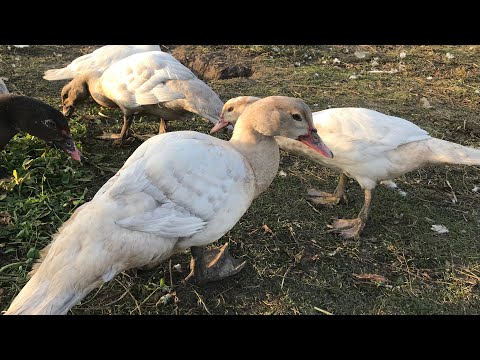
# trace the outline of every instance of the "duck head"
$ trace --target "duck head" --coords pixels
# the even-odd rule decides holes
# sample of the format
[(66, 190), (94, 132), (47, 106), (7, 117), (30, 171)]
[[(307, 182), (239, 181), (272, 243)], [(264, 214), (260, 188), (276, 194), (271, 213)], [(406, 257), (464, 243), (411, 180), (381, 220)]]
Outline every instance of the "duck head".
[(10, 120), (16, 130), (25, 132), (37, 137), (45, 141), (53, 144), (64, 151), (75, 160), (80, 161), (84, 158), (77, 148), (71, 135), (67, 120), (59, 111), (49, 105), (44, 103), (37, 99), (21, 96), (12, 96), (9, 106)]
[[(272, 96), (262, 99), (250, 96), (243, 96), (227, 100), (220, 115), (220, 120), (209, 132), (214, 133), (229, 125), (234, 125), (243, 114), (250, 113), (259, 109), (268, 107), (272, 107), (271, 116), (278, 127), (277, 132), (274, 136), (283, 136), (298, 140), (315, 151), (328, 158), (333, 158), (333, 154), (320, 138), (314, 125), (311, 110), (302, 99), (280, 96)], [(259, 124), (258, 132), (269, 135), (268, 129)]]
[(75, 109), (75, 106), (81, 103), (87, 99), (89, 95), (88, 87), (86, 81), (84, 81), (83, 76), (78, 76), (69, 83), (63, 87), (61, 92), (62, 112), (66, 117), (72, 116)]

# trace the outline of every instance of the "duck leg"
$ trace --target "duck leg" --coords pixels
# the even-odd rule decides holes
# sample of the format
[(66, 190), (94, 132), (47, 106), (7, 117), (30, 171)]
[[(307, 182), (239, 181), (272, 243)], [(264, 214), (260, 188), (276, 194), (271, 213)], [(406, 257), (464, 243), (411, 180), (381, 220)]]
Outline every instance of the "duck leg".
[(159, 133), (157, 134), (162, 134), (167, 132), (167, 126), (166, 121), (162, 118), (160, 118), (159, 129)]
[(333, 194), (317, 190), (312, 188), (307, 190), (308, 197), (306, 198), (316, 204), (327, 205), (331, 206), (336, 205), (343, 199), (346, 204), (347, 200), (345, 193), (345, 189), (348, 178), (343, 172), (340, 176), (338, 184)]
[[(120, 134), (111, 134), (105, 133), (101, 136), (100, 136), (96, 138), (109, 140), (113, 139), (114, 141), (114, 145), (122, 145), (127, 142), (132, 142), (127, 140), (130, 136), (130, 128), (133, 121), (133, 119), (134, 115), (132, 114), (126, 115), (128, 114), (124, 114), (124, 120), (122, 128)], [(134, 138), (131, 139), (134, 140)]]
[(190, 265), (191, 273), (185, 278), (185, 282), (192, 282), (201, 285), (210, 282), (218, 281), (236, 274), (242, 270), (246, 264), (246, 261), (242, 261), (231, 256), (228, 251), (228, 243), (219, 248), (211, 249), (207, 250), (201, 247), (191, 247), (191, 252), (192, 256)]
[[(159, 126), (159, 130), (158, 134), (162, 134), (167, 132), (167, 125), (166, 121), (162, 118), (160, 118)], [(156, 134), (145, 134), (141, 135), (133, 135), (135, 138), (143, 142), (149, 139), (154, 136), (156, 136)]]
[(360, 212), (359, 213), (357, 218), (353, 219), (339, 219), (335, 220), (331, 226), (333, 232), (339, 233), (342, 237), (346, 239), (351, 238), (358, 239), (365, 226), (367, 220), (370, 212), (371, 211), (372, 201), (374, 193), (374, 189), (364, 189), (365, 198), (364, 203)]

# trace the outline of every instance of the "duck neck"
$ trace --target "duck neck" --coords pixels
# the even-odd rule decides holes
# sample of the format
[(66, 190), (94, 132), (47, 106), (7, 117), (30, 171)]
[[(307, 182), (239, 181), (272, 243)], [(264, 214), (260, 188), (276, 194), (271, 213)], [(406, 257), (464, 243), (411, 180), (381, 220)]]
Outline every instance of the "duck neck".
[(7, 144), (11, 139), (18, 131), (10, 120), (8, 112), (8, 103), (11, 97), (4, 97), (0, 103), (0, 151), (4, 149)]
[(266, 190), (276, 176), (279, 165), (279, 149), (274, 137), (262, 135), (258, 132), (248, 123), (238, 122), (235, 127), (230, 143), (245, 157), (251, 166), (255, 175), (256, 185), (255, 198)]
[(101, 73), (96, 71), (90, 71), (86, 73), (81, 75), (81, 81), (87, 85), (87, 88), (91, 96), (93, 97), (93, 94), (98, 93), (101, 88), (100, 82), (98, 81), (101, 75)]
[(106, 107), (112, 108), (116, 108), (119, 106), (105, 95), (103, 90), (102, 83), (100, 79), (103, 73), (98, 71), (91, 71), (83, 75), (83, 80), (86, 84), (91, 97), (99, 104)]

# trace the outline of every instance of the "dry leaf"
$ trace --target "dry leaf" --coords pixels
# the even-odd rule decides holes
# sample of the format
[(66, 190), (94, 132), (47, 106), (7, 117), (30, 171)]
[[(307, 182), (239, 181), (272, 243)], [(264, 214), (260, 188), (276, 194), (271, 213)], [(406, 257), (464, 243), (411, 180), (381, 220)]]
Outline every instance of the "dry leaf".
[(472, 278), (468, 278), (464, 280), (467, 284), (474, 286), (476, 286), (478, 284), (478, 280)]
[(0, 226), (6, 226), (10, 224), (11, 224), (11, 216), (8, 212), (4, 211), (2, 212), (0, 212)]
[(262, 229), (266, 232), (264, 233), (268, 233), (272, 235), (273, 235), (273, 232), (265, 223), (262, 227)]
[(301, 260), (304, 254), (304, 250), (302, 250), (302, 251), (295, 255), (294, 254), (294, 259), (295, 263), (299, 263)]
[(357, 279), (363, 280), (367, 280), (382, 284), (387, 282), (388, 281), (384, 276), (376, 274), (357, 274), (353, 273), (352, 276)]
[(431, 279), (430, 275), (426, 272), (422, 272), (421, 275), (424, 279), (426, 279), (431, 280)]
[(398, 69), (392, 69), (387, 71), (383, 70), (370, 70), (369, 73), (384, 74), (394, 74), (398, 72)]
[(318, 254), (314, 254), (316, 255), (312, 256), (311, 260), (314, 261), (316, 261), (320, 259), (322, 257)]

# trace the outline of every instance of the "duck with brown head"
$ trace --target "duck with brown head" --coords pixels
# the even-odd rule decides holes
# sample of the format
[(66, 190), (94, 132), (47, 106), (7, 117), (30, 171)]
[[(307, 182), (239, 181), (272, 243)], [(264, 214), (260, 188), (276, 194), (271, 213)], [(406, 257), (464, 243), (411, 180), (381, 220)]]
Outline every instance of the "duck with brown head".
[(52, 143), (64, 151), (75, 160), (79, 161), (82, 159), (82, 155), (76, 147), (71, 135), (67, 120), (59, 111), (39, 100), (29, 97), (11, 94), (0, 94), (0, 150), (4, 149), (13, 136), (19, 132), (24, 132), (37, 137), (47, 142)]
[(160, 120), (159, 133), (166, 132), (166, 121), (173, 120), (191, 120), (192, 114), (196, 114), (215, 124), (219, 121), (218, 116), (222, 108), (223, 103), (215, 92), (205, 83), (196, 77), (190, 70), (169, 54), (159, 51), (150, 51), (132, 55), (114, 63), (103, 72), (97, 71), (91, 71), (80, 74), (62, 89), (62, 103), (64, 115), (71, 116), (75, 107), (81, 103), (90, 95), (100, 105), (112, 108), (120, 108), (124, 114), (123, 125), (119, 134), (104, 135), (100, 138), (107, 139), (116, 139), (115, 144), (122, 144), (129, 136), (130, 130), (135, 114), (146, 114), (157, 116)]

